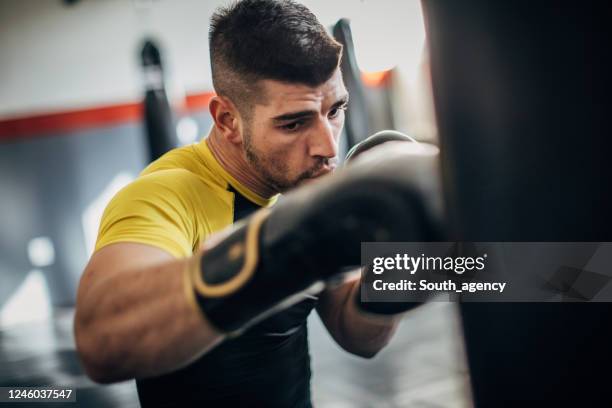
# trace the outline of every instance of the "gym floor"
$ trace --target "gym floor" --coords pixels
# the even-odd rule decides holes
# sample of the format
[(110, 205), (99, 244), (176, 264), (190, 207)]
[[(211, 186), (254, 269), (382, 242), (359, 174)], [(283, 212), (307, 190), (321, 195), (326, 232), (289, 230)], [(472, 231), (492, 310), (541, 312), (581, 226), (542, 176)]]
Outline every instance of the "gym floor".
[[(409, 313), (389, 346), (371, 361), (352, 356), (340, 349), (331, 339), (314, 313), (310, 316), (309, 325), (313, 374), (312, 389), (314, 406), (321, 408), (365, 407), (456, 408), (471, 408), (467, 370), (463, 354), (456, 309), (450, 303), (431, 303)], [(55, 318), (48, 322), (16, 326), (0, 331), (0, 386), (17, 386), (58, 385), (76, 387), (77, 403), (51, 404), (55, 407), (139, 407), (135, 386), (132, 381), (102, 387), (92, 382), (84, 375), (77, 359), (72, 332), (73, 310), (63, 310), (55, 312)], [(25, 404), (13, 404), (23, 408)]]

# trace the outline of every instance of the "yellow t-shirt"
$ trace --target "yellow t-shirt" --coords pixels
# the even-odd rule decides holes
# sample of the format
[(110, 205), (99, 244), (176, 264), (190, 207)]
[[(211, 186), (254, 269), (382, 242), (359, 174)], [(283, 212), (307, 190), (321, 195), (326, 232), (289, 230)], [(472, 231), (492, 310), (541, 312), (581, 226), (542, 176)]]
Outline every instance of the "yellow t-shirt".
[(167, 153), (144, 169), (138, 178), (118, 192), (110, 202), (104, 211), (99, 229), (95, 250), (116, 242), (133, 242), (147, 244), (163, 249), (178, 258), (189, 256), (213, 233), (226, 227), (242, 217), (262, 206), (270, 206), (276, 201), (276, 197), (266, 199), (256, 194), (241, 184), (226, 171), (215, 158), (204, 139), (199, 143), (174, 149)]

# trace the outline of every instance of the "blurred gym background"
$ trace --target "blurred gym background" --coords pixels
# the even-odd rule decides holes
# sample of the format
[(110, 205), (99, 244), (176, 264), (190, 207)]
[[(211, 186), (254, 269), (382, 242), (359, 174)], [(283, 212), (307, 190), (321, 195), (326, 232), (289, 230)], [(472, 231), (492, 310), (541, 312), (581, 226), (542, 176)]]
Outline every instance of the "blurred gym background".
[[(7, 0), (0, 3), (0, 227), (0, 386), (59, 385), (77, 387), (77, 406), (90, 407), (138, 406), (133, 381), (102, 387), (85, 378), (75, 353), (71, 327), (77, 282), (94, 246), (100, 215), (113, 194), (130, 181), (153, 159), (172, 147), (198, 142), (211, 126), (207, 103), (213, 94), (207, 43), (208, 20), (214, 9), (228, 1), (168, 0)], [(434, 121), (424, 25), (420, 1), (312, 0), (303, 1), (345, 46), (342, 70), (352, 98), (341, 143), (341, 155), (356, 142), (381, 129), (398, 129), (422, 141), (437, 143)], [(334, 344), (313, 312), (309, 322), (312, 350), (314, 403), (321, 407), (470, 407), (465, 366), (456, 311), (451, 304), (426, 305), (410, 314), (392, 344), (372, 361), (349, 356)]]

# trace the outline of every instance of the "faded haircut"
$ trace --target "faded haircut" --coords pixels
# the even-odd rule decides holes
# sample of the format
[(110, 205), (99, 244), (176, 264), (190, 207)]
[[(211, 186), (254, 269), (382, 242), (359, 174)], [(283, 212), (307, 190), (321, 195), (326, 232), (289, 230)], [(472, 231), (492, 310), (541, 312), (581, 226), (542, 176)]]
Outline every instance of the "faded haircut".
[(342, 46), (331, 37), (310, 10), (303, 5), (289, 0), (244, 0), (216, 10), (211, 19), (209, 34), (209, 44), (213, 84), (216, 93), (230, 99), (248, 121), (254, 103), (262, 103), (266, 100), (258, 81), (268, 79), (311, 86), (318, 86), (330, 78), (338, 66), (342, 52)]

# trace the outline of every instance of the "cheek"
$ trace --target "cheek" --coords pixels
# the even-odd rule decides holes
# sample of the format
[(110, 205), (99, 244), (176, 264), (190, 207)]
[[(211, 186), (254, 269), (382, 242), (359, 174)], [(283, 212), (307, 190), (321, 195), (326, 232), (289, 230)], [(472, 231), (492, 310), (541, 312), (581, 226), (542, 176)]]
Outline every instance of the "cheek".
[(291, 139), (286, 136), (286, 135), (268, 131), (264, 136), (260, 138), (260, 142), (257, 147), (260, 154), (266, 161), (278, 169), (284, 170), (285, 164), (293, 154), (294, 147)]
[(306, 148), (305, 143), (301, 139), (297, 139), (289, 143), (284, 144), (275, 149), (274, 154), (275, 159), (282, 164), (285, 169), (290, 172), (294, 172), (296, 168), (299, 168), (304, 160)]
[(310, 165), (307, 144), (304, 138), (298, 136), (289, 143), (285, 144), (274, 152), (274, 159), (278, 171), (283, 172), (285, 177), (289, 179), (293, 179), (308, 169)]

